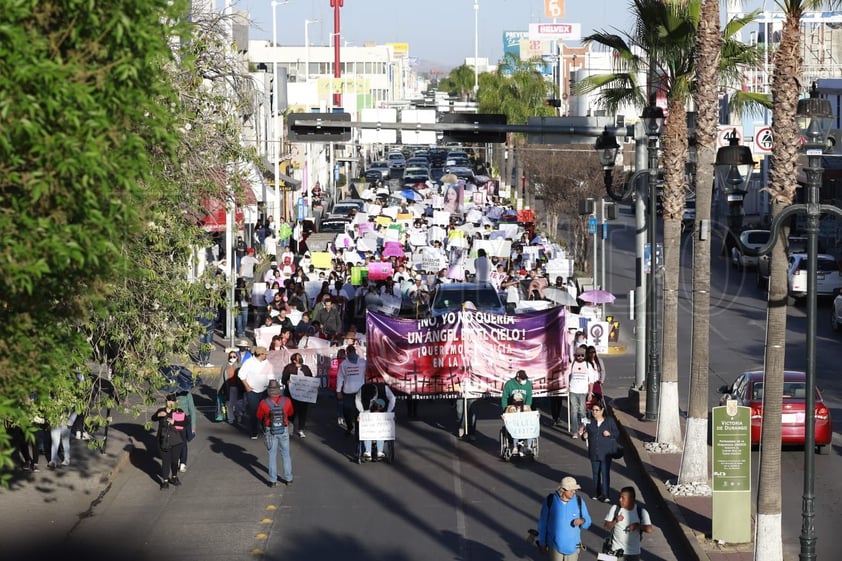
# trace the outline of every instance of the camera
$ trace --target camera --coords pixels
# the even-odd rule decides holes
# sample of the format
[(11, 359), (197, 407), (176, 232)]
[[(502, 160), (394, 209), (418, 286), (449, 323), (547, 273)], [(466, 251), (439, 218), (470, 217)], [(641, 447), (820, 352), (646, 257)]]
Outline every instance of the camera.
[(538, 531), (534, 529), (530, 529), (529, 528), (528, 533), (526, 540), (530, 545), (535, 545), (538, 535)]

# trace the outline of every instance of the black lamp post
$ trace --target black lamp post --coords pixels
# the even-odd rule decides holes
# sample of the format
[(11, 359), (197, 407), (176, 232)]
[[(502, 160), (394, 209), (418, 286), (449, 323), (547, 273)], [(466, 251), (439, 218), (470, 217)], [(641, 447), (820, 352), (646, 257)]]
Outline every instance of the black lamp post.
[(815, 386), (816, 364), (817, 266), (819, 219), (822, 214), (829, 213), (842, 217), (842, 211), (835, 206), (819, 204), (819, 196), (822, 179), (822, 157), (833, 118), (831, 103), (827, 100), (818, 98), (814, 83), (810, 98), (799, 100), (797, 108), (796, 122), (806, 141), (804, 145), (808, 165), (804, 168), (807, 180), (807, 202), (803, 204), (793, 204), (782, 210), (773, 220), (770, 227), (770, 239), (764, 246), (753, 252), (741, 247), (745, 254), (768, 255), (776, 241), (782, 227), (796, 214), (802, 213), (806, 215), (807, 252), (807, 287), (806, 366), (805, 431), (804, 462), (802, 505), (802, 522), (799, 559), (803, 561), (816, 561), (815, 542), (815, 467), (814, 463), (815, 445)]
[(658, 348), (657, 325), (656, 246), (657, 232), (657, 222), (658, 144), (664, 121), (663, 109), (655, 105), (654, 95), (643, 111), (642, 118), (648, 141), (647, 147), (649, 163), (648, 171), (649, 187), (648, 227), (647, 234), (650, 255), (647, 303), (646, 342), (648, 346), (646, 377), (646, 404), (644, 420), (653, 422), (658, 418), (660, 374), (660, 349)]
[(618, 151), (620, 147), (615, 136), (611, 135), (605, 126), (603, 133), (595, 139), (595, 149), (597, 152), (604, 171), (604, 181), (606, 189), (611, 192), (612, 177)]
[(752, 154), (750, 148), (740, 145), (736, 133), (730, 137), (729, 145), (721, 148), (717, 152), (715, 166), (715, 173), (717, 181), (725, 196), (729, 209), (728, 224), (729, 234), (737, 238), (742, 228), (743, 214), (743, 205), (744, 197), (747, 191), (747, 183), (754, 165)]

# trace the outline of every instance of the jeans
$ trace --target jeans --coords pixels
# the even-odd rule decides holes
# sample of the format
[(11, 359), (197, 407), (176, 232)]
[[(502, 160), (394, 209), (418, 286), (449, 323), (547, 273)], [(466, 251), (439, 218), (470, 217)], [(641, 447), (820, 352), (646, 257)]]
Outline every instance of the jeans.
[(571, 434), (578, 434), (581, 427), (581, 420), (586, 417), (587, 413), (586, 410), (587, 394), (570, 393), (568, 399), (569, 399), (570, 413), (570, 430)]
[(246, 399), (248, 411), (250, 419), (251, 436), (255, 437), (259, 435), (259, 420), (256, 414), (260, 401), (266, 397), (265, 392), (246, 392)]
[(183, 444), (179, 443), (167, 449), (160, 449), (162, 464), (161, 474), (162, 482), (166, 482), (172, 477), (176, 477), (178, 473), (178, 462), (181, 455)]
[[(372, 452), (372, 440), (363, 440), (364, 452), (370, 455)], [(385, 440), (377, 440), (377, 447), (378, 453), (385, 453)]]
[(202, 364), (210, 363), (211, 351), (213, 347), (214, 335), (214, 328), (210, 326), (200, 338), (199, 345), (199, 362)]
[(284, 471), (283, 476), (284, 481), (288, 482), (292, 482), (293, 478), (289, 442), (289, 428), (287, 427), (282, 434), (272, 434), (267, 430), (264, 435), (268, 449), (269, 479), (270, 484), (278, 481), (277, 457), (278, 450), (280, 450)]
[(610, 475), (612, 459), (610, 456), (607, 456), (601, 460), (592, 460), (592, 474), (595, 487), (595, 496), (601, 496), (610, 497)]
[(188, 455), (188, 442), (192, 440), (195, 436), (192, 430), (192, 425), (190, 416), (187, 416), (185, 425), (184, 430), (185, 432), (186, 442), (183, 443), (179, 458), (179, 462), (184, 465), (187, 465)]
[(465, 401), (467, 401), (468, 417), (468, 421), (467, 434), (470, 435), (475, 434), (476, 430), (477, 417), (476, 412), (476, 406), (477, 398), (470, 398), (466, 400), (461, 398), (456, 398), (456, 410), (459, 421), (459, 428), (464, 429), (465, 427), (465, 422), (464, 411)]
[(61, 445), (63, 449), (63, 465), (69, 465), (70, 461), (70, 427), (66, 425), (51, 428), (51, 450), (49, 460), (56, 464), (58, 463), (58, 453), (59, 445)]
[(227, 413), (227, 421), (232, 424), (243, 415), (244, 409), (243, 399), (239, 397), (239, 390), (234, 384), (230, 384), (228, 388)]
[(245, 336), (249, 313), (249, 307), (239, 307), (239, 313), (235, 317), (235, 329), (237, 337), (241, 337)]

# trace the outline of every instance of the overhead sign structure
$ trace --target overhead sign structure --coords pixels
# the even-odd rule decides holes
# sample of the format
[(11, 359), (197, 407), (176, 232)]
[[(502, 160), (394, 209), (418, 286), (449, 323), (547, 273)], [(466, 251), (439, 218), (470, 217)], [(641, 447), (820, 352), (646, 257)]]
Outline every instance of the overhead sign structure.
[(350, 114), (346, 113), (293, 113), (288, 116), (289, 132), (288, 139), (293, 142), (347, 142), (351, 140), (352, 127)]
[[(394, 129), (361, 129), (360, 134), (360, 142), (364, 144), (397, 144), (397, 131)], [(397, 123), (397, 111), (394, 109), (381, 109), (367, 108), (361, 110), (361, 120), (365, 122), (384, 123)]]
[(531, 23), (529, 26), (529, 40), (534, 41), (545, 40), (568, 41), (577, 41), (581, 40), (581, 23)]
[(751, 485), (751, 412), (749, 407), (739, 406), (735, 400), (729, 400), (725, 406), (713, 407), (712, 412), (712, 488), (713, 492), (712, 535), (713, 539), (725, 543), (748, 543), (752, 540)]
[(773, 143), (773, 134), (771, 128), (765, 125), (757, 130), (754, 137), (754, 144), (758, 151), (767, 153), (772, 151)]
[[(481, 143), (485, 142), (498, 143), (506, 143), (506, 131), (494, 132), (481, 132), (477, 126), (477, 130), (449, 130), (444, 132), (443, 138), (445, 142), (474, 143)], [(441, 114), (441, 123), (462, 124), (478, 126), (479, 125), (506, 125), (506, 116), (501, 114), (476, 114), (454, 113)]]
[[(403, 144), (422, 145), (435, 145), (437, 141), (435, 131), (410, 130), (407, 126), (401, 129), (401, 141)], [(436, 110), (416, 110), (404, 109), (401, 113), (401, 122), (405, 124), (422, 123), (436, 123)]]

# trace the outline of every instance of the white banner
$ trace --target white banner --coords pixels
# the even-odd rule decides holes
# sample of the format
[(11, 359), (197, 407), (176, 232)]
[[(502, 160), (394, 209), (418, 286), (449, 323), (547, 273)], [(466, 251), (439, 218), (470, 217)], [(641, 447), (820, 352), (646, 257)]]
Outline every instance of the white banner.
[(395, 440), (395, 429), (394, 412), (362, 412), (359, 416), (359, 440)]
[(320, 378), (298, 375), (292, 375), (289, 379), (289, 387), (290, 395), (295, 399), (302, 402), (312, 403), (316, 403), (321, 382)]
[(526, 412), (506, 413), (502, 415), (505, 427), (513, 439), (517, 440), (531, 438), (535, 438), (540, 436), (540, 411), (528, 411)]

